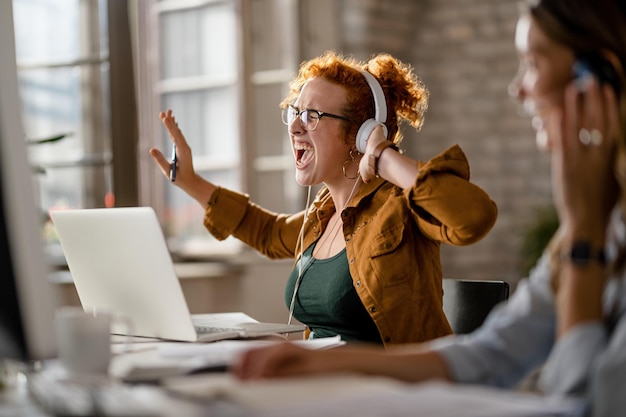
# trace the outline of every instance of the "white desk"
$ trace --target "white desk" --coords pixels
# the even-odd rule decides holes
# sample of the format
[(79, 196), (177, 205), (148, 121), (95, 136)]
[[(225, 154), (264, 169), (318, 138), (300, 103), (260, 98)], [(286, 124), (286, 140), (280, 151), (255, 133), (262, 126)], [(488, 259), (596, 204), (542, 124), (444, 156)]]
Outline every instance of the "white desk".
[(499, 390), (482, 387), (453, 385), (441, 382), (430, 382), (418, 384), (408, 384), (385, 378), (346, 374), (268, 380), (244, 384), (227, 374), (208, 374), (166, 380), (165, 384), (171, 392), (179, 392), (190, 398), (216, 398), (244, 406), (244, 410), (251, 410), (251, 415), (258, 417), (341, 417), (350, 416), (373, 417), (581, 417), (581, 401), (541, 397), (535, 394)]
[[(548, 398), (526, 392), (505, 391), (482, 387), (453, 385), (440, 382), (432, 382), (420, 384), (408, 384), (388, 378), (378, 377), (366, 377), (354, 374), (342, 374), (248, 382), (241, 382), (228, 373), (207, 373), (203, 374), (167, 377), (162, 380), (162, 386), (169, 393), (175, 393), (182, 398), (204, 401), (220, 401), (240, 406), (245, 415), (269, 417), (327, 417), (342, 416), (377, 417), (381, 416), (460, 417), (542, 417), (549, 415), (556, 417), (578, 417), (582, 403), (578, 400)], [(225, 341), (209, 344), (166, 345), (160, 355), (170, 357), (178, 355), (182, 358), (192, 358), (196, 355), (207, 357), (220, 357), (222, 350), (238, 352), (250, 345), (257, 345), (267, 341)], [(331, 347), (339, 340), (328, 340), (308, 347), (317, 348)], [(147, 361), (155, 359), (155, 351), (137, 352)], [(118, 372), (122, 369), (124, 357), (118, 357)], [(295, 342), (305, 344), (314, 342)]]
[[(158, 400), (158, 405), (155, 409), (153, 414), (141, 414), (140, 417), (206, 417), (206, 415), (228, 417), (253, 417), (247, 410), (235, 403), (224, 401), (199, 401), (171, 394), (164, 389), (154, 386), (145, 386), (141, 388), (154, 390), (154, 398)], [(34, 400), (30, 394), (26, 375), (20, 374), (10, 384), (0, 391), (0, 417), (55, 417), (54, 413), (49, 413)], [(124, 417), (131, 417), (135, 414), (124, 414)]]
[[(351, 374), (342, 374), (313, 377), (266, 380), (254, 382), (240, 382), (228, 373), (203, 374), (165, 377), (161, 380), (161, 384), (157, 389), (160, 397), (159, 415), (189, 417), (211, 416), (234, 417), (336, 417), (353, 416), (365, 417), (392, 416), (447, 417), (543, 417), (549, 415), (555, 417), (580, 417), (582, 404), (579, 400), (540, 397), (535, 394), (498, 390), (484, 387), (452, 385), (438, 382), (407, 384), (383, 377), (367, 377)], [(18, 416), (31, 417), (48, 417), (29, 399), (25, 380), (19, 377), (14, 385), (0, 394), (0, 417)], [(128, 364), (128, 356), (120, 355), (114, 361), (112, 372), (119, 372), (124, 363)], [(157, 350), (143, 350), (143, 359), (155, 359)], [(134, 355), (142, 353), (138, 349)]]

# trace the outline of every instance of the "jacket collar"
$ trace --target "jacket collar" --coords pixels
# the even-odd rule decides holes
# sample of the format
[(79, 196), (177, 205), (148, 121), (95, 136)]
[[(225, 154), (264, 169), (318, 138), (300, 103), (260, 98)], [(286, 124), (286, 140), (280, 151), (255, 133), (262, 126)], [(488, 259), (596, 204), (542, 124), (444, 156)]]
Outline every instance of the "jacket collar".
[[(387, 181), (378, 177), (373, 179), (368, 183), (360, 181), (355, 194), (351, 199), (346, 206), (346, 209), (356, 207), (364, 200), (375, 194), (377, 190), (387, 183)], [(334, 204), (330, 193), (327, 187), (323, 186), (318, 193), (313, 203), (314, 211), (315, 209), (318, 213), (317, 217), (321, 220), (330, 217), (335, 211)]]

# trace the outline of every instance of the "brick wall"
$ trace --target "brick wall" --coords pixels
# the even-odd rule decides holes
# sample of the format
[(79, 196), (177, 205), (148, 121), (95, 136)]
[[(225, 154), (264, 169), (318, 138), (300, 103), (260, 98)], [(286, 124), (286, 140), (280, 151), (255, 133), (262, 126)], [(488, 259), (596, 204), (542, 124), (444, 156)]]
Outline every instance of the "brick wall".
[(388, 52), (413, 65), (430, 90), (430, 105), (423, 128), (418, 134), (406, 128), (404, 146), (410, 156), (426, 160), (456, 142), (463, 148), (470, 162), (472, 180), (488, 192), (499, 207), (499, 217), (490, 234), (477, 244), (463, 248), (444, 246), (442, 250), (444, 276), (478, 279), (503, 279), (514, 285), (523, 275), (521, 249), (522, 236), (536, 218), (536, 210), (550, 204), (549, 157), (537, 151), (529, 119), (518, 115), (518, 105), (507, 96), (507, 86), (517, 71), (517, 59), (513, 43), (515, 24), (518, 15), (517, 0), (341, 0), (343, 51), (364, 59), (376, 52)]

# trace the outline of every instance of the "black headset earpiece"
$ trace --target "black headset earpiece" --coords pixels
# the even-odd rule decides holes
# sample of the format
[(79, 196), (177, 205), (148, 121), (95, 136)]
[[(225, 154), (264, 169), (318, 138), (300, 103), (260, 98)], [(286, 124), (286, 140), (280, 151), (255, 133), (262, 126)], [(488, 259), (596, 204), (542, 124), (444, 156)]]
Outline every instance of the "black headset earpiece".
[(387, 128), (384, 123), (385, 123), (387, 115), (387, 108), (384, 93), (379, 83), (373, 75), (365, 70), (361, 70), (362, 73), (371, 89), (374, 100), (375, 110), (375, 118), (366, 119), (359, 128), (356, 138), (356, 145), (358, 152), (365, 153), (367, 142), (372, 132), (377, 125), (382, 125), (385, 138), (387, 138), (388, 132)]

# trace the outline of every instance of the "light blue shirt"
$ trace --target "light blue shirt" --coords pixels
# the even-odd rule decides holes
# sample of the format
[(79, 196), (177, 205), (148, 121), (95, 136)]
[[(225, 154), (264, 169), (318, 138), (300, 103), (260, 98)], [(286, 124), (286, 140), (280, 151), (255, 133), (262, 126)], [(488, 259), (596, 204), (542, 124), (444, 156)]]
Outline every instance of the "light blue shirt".
[[(539, 385), (544, 392), (551, 395), (571, 395), (580, 396), (588, 400), (589, 414), (595, 417), (623, 417), (626, 412), (626, 272), (609, 280), (604, 291), (604, 307), (606, 315), (617, 306), (619, 312), (617, 325), (611, 334), (603, 322), (581, 324), (570, 331), (556, 343), (555, 336), (556, 320), (554, 299), (550, 284), (551, 276), (548, 256), (544, 254), (526, 280), (521, 281), (510, 300), (496, 307), (490, 314), (482, 327), (468, 335), (447, 337), (432, 342), (431, 346), (441, 354), (449, 367), (454, 379), (459, 382), (485, 384), (498, 387), (513, 387), (530, 372), (542, 366)], [(607, 259), (614, 259), (618, 242), (626, 242), (626, 227), (617, 210), (612, 218), (607, 247)]]

